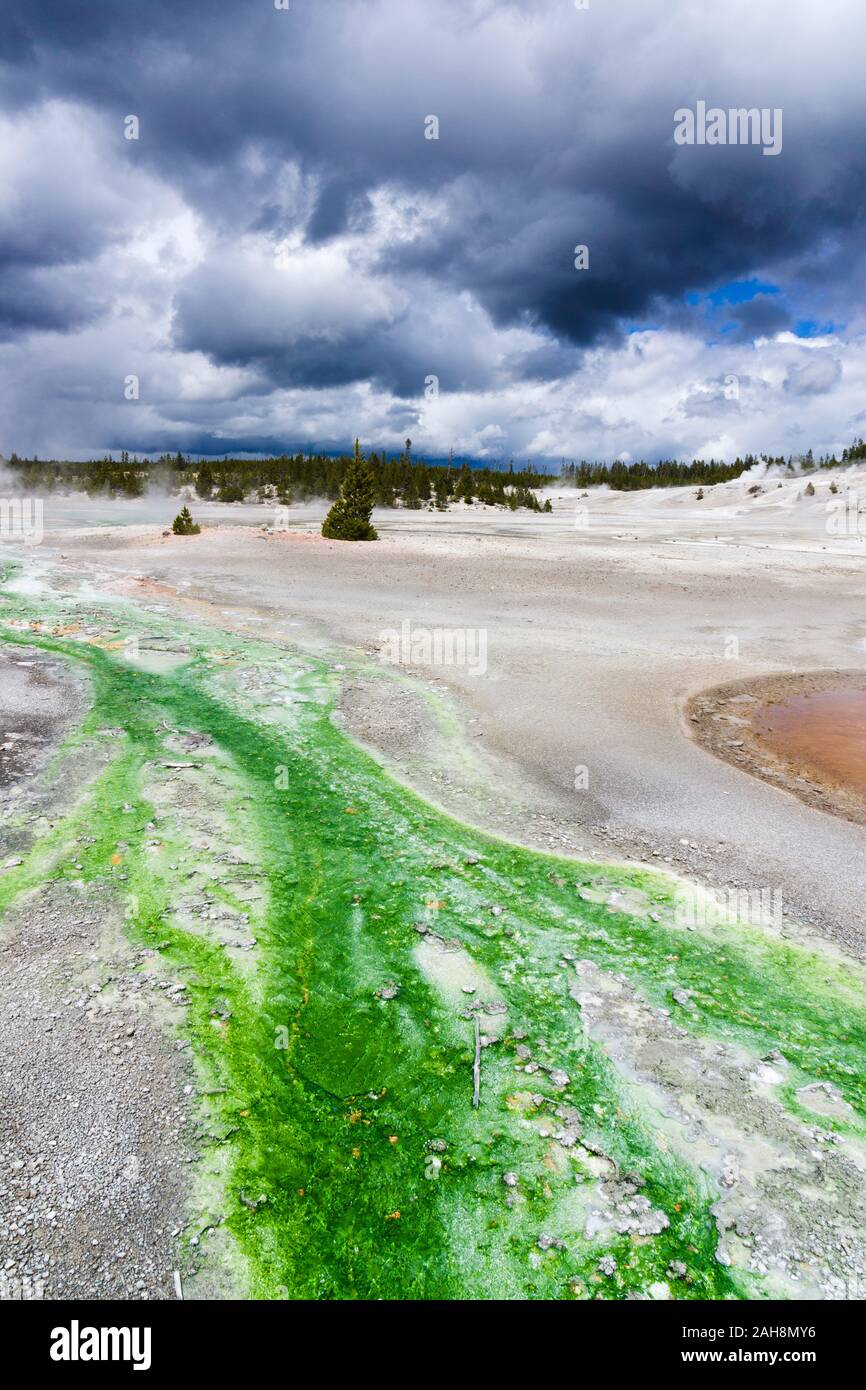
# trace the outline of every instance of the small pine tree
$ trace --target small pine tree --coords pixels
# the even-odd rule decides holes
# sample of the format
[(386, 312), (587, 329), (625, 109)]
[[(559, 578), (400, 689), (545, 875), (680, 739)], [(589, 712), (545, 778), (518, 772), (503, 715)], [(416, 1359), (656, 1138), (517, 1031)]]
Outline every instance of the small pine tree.
[(455, 493), (458, 498), (462, 498), (465, 502), (470, 503), (473, 501), (474, 493), (474, 482), (472, 472), (468, 465), (464, 463), (461, 468), (458, 478)]
[(375, 480), (365, 458), (361, 455), (359, 442), (356, 438), (354, 457), (348, 466), (338, 497), (324, 519), (321, 533), (325, 538), (352, 541), (372, 541), (378, 538), (377, 533), (370, 520), (375, 496)]
[(210, 498), (212, 494), (214, 485), (214, 481), (212, 472), (208, 465), (203, 463), (199, 468), (196, 477), (195, 488), (197, 495), (201, 498)]
[(194, 522), (188, 508), (184, 506), (181, 511), (175, 518), (172, 524), (172, 530), (175, 535), (195, 535), (200, 533), (200, 526)]
[(449, 488), (447, 476), (440, 471), (435, 474), (434, 481), (435, 504), (438, 511), (448, 511)]

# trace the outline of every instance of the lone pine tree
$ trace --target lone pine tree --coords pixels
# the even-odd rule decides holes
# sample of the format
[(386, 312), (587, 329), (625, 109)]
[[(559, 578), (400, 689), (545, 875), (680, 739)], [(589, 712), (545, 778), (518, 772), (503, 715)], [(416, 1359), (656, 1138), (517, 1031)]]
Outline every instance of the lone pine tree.
[(191, 514), (185, 505), (181, 511), (175, 518), (172, 524), (172, 531), (177, 535), (194, 535), (200, 533), (200, 527), (194, 522)]
[(365, 458), (361, 455), (359, 440), (355, 440), (354, 458), (347, 468), (339, 496), (325, 517), (322, 527), (322, 537), (352, 541), (372, 541), (378, 538), (377, 533), (370, 520), (374, 502), (375, 480)]

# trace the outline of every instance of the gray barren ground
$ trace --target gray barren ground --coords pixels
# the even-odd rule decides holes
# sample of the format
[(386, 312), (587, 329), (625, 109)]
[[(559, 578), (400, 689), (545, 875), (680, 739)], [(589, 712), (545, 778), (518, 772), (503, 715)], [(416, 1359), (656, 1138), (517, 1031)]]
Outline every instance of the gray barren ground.
[[(183, 1005), (177, 994), (168, 995), (153, 952), (136, 951), (123, 932), (123, 910), (107, 889), (54, 879), (26, 895), (4, 918), (0, 938), (0, 1025), (4, 1039), (0, 1072), (0, 1226), (3, 1254), (0, 1282), (3, 1298), (174, 1298), (178, 1235), (184, 1226), (193, 1138), (186, 1100), (191, 1080), (186, 1051), (176, 1049), (170, 1033), (171, 1014)], [(86, 744), (54, 766), (59, 742), (83, 717), (87, 688), (60, 663), (32, 648), (0, 653), (0, 726), (4, 732), (0, 872), (13, 868), (36, 835), (45, 834), (62, 808), (72, 805), (105, 756)]]

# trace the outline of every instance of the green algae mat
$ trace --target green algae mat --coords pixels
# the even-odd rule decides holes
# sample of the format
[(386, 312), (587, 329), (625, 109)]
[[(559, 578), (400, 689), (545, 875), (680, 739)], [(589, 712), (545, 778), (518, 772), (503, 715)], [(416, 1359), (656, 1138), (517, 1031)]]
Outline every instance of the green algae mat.
[(105, 749), (104, 768), (76, 804), (0, 877), (0, 909), (55, 877), (110, 883), (124, 905), (131, 939), (154, 950), (185, 985), (182, 1036), (190, 1041), (199, 1080), (196, 1103), (219, 1142), (202, 1156), (200, 1186), (218, 1180), (225, 1224), (250, 1297), (305, 1299), (487, 1299), (863, 1297), (866, 1208), (866, 971), (804, 931), (706, 913), (684, 925), (681, 882), (653, 870), (556, 858), (498, 840), (444, 816), (392, 779), (333, 719), (343, 666), (262, 641), (187, 623), (164, 610), (33, 589), (10, 572), (0, 602), (3, 643), (43, 648), (87, 675), (92, 698), (86, 719), (55, 757), (52, 776), (85, 745)]

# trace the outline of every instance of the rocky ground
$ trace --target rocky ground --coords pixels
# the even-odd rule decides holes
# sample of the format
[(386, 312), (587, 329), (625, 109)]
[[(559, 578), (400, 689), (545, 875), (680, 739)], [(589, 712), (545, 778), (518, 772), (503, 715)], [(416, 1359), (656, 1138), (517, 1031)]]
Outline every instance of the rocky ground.
[[(412, 517), (374, 548), (327, 546), (310, 533), (282, 537), (234, 526), (182, 541), (146, 531), (67, 535), (28, 560), (35, 587), (49, 570), (58, 594), (85, 584), (84, 635), (105, 643), (106, 602), (140, 604), (139, 669), (166, 672), (191, 651), (156, 628), (176, 620), (329, 657), (339, 690), (335, 722), (373, 751), (397, 779), (462, 820), (540, 849), (603, 863), (639, 859), (714, 888), (783, 888), (782, 936), (812, 947), (799, 922), (864, 955), (862, 826), (830, 814), (824, 788), (805, 788), (762, 760), (743, 731), (743, 700), (792, 689), (811, 655), (810, 689), (861, 674), (841, 662), (862, 627), (860, 569), (848, 548), (820, 557), (804, 520), (766, 557), (769, 521), (710, 512), (722, 534), (709, 549), (677, 497), (666, 512), (650, 498), (626, 535), (620, 512), (588, 536), (564, 531), (561, 507), (549, 533), (500, 518), (436, 518), (434, 535)], [(186, 983), (156, 948), (137, 945), (119, 884), (75, 878), (88, 837), (52, 843), (52, 830), (114, 753), (110, 728), (78, 738), (72, 756), (57, 753), (88, 707), (87, 683), (45, 652), (24, 646), (0, 653), (0, 766), (4, 803), (0, 882), (36, 844), (65, 869), (14, 902), (0, 928), (0, 996), (5, 1040), (1, 1207), (5, 1296), (167, 1297), (229, 1296), (243, 1286), (224, 1219), (223, 1178), (184, 1033)], [(654, 1006), (628, 976), (567, 952), (560, 964), (588, 1041), (613, 1061), (629, 1104), (651, 1116), (651, 1129), (717, 1190), (718, 1260), (811, 1297), (862, 1297), (863, 1154), (838, 1087), (792, 1067), (780, 1048), (756, 1056), (736, 1044), (697, 1036), (691, 991), (674, 985), (670, 1009)], [(259, 959), (253, 923), (263, 898), (254, 844), (239, 841), (246, 796), (207, 736), (166, 725), (146, 778), (155, 856), (173, 857), (173, 915), (182, 931), (215, 945), (254, 987)], [(659, 1236), (663, 1214), (603, 1150), (570, 1143), (580, 1130), (564, 1101), (548, 1136), (548, 1101), (528, 1091), (527, 1112), (540, 1136), (585, 1165), (581, 1239)], [(490, 666), (481, 681), (454, 667), (396, 669), (380, 662), (381, 632), (403, 620), (484, 627), (490, 638)], [(286, 686), (249, 668), (240, 685), (265, 722), (290, 720), (295, 695), (287, 665)], [(445, 982), (434, 944), (416, 943), (416, 965), (444, 990), (454, 984), (455, 953)], [(635, 969), (660, 917), (650, 902), (635, 910)], [(529, 1036), (516, 1055), (520, 1074), (543, 1071), (547, 1044)], [(797, 599), (798, 624), (779, 624), (770, 603), (781, 582)], [(676, 1296), (684, 1278), (677, 1259), (648, 1296)], [(563, 1240), (544, 1229), (537, 1258), (555, 1259)], [(722, 650), (732, 628), (746, 648), (731, 668)], [(621, 891), (598, 900), (610, 913), (632, 912)], [(523, 1199), (518, 1168), (501, 1179), (515, 1203)], [(476, 975), (454, 987), (484, 993)], [(665, 956), (674, 974), (686, 949)], [(714, 1017), (711, 979), (703, 1005)], [(598, 1277), (616, 1282), (616, 1262)], [(485, 1046), (502, 1046), (487, 1028)]]
[(51, 1298), (175, 1298), (174, 1275), (194, 1147), (187, 1102), (191, 1077), (183, 1052), (173, 1050), (165, 1015), (182, 1008), (182, 998), (167, 992), (165, 982), (149, 968), (152, 962), (127, 944), (117, 904), (96, 890), (82, 891), (56, 884), (20, 905), (6, 920), (0, 958), (0, 1009), (4, 1022), (4, 1114), (0, 1208), (5, 1250), (3, 1278), (13, 1295)]
[[(187, 1231), (196, 1135), (190, 1097), (195, 1088), (186, 1045), (175, 1043), (175, 1029), (184, 1008), (183, 985), (163, 968), (158, 952), (135, 949), (125, 932), (123, 901), (109, 889), (70, 878), (47, 881), (12, 905), (0, 928), (0, 1017), (3, 1031), (2, 1122), (0, 1129), (0, 1290), (3, 1298), (175, 1298), (184, 1267), (178, 1236)], [(0, 652), (0, 726), (4, 734), (0, 872), (11, 873), (34, 842), (47, 834), (105, 764), (106, 752), (97, 742), (84, 740), (70, 756), (63, 756), (59, 745), (85, 713), (86, 683), (44, 652), (24, 647)], [(56, 848), (73, 869), (82, 840)]]

